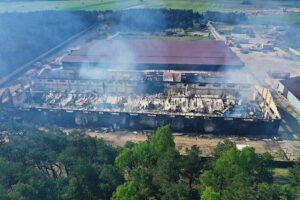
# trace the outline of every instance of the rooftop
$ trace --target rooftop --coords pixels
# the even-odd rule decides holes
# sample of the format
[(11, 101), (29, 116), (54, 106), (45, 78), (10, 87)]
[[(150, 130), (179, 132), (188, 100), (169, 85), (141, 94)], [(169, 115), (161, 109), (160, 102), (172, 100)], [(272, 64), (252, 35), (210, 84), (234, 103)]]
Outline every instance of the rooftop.
[(95, 40), (85, 44), (78, 51), (74, 51), (69, 55), (63, 58), (63, 64), (82, 63), (105, 64), (145, 65), (174, 65), (173, 69), (178, 69), (183, 70), (187, 68), (179, 67), (178, 65), (192, 65), (196, 67), (190, 69), (192, 70), (198, 69), (201, 66), (205, 66), (207, 70), (211, 67), (222, 66), (237, 68), (244, 66), (240, 59), (236, 56), (224, 42), (212, 40), (198, 41), (190, 41), (144, 40)]
[(300, 76), (296, 77), (295, 77), (279, 81), (299, 100), (300, 100)]

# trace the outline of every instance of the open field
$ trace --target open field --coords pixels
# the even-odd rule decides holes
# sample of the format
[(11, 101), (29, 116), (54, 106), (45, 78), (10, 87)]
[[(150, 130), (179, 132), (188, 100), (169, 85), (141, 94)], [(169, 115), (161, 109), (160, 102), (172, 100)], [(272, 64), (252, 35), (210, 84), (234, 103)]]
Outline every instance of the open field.
[(276, 9), (283, 8), (298, 7), (300, 4), (300, 2), (282, 1), (271, 1), (251, 0), (251, 4), (243, 4), (242, 1), (230, 0), (193, 0), (189, 1), (179, 0), (165, 0), (163, 1), (159, 0), (155, 0), (153, 1), (145, 1), (144, 6), (147, 7), (154, 8), (158, 8), (165, 7), (175, 9), (191, 9), (195, 11), (200, 11), (200, 12), (209, 10), (216, 11), (234, 11), (238, 10), (259, 9)]
[(190, 9), (201, 12), (209, 10), (220, 11), (254, 10), (258, 9), (271, 9), (294, 8), (300, 8), (300, 1), (292, 1), (282, 0), (274, 1), (268, 0), (264, 1), (258, 0), (250, 0), (251, 4), (242, 4), (243, 1), (231, 0), (188, 0), (190, 1), (182, 0), (142, 0), (144, 1), (136, 0), (70, 0), (68, 1), (35, 1), (31, 2), (27, 1), (22, 1), (10, 2), (6, 1), (0, 3), (0, 12), (23, 12), (45, 10), (63, 10), (67, 9), (74, 10), (110, 10), (132, 8), (161, 8), (184, 9)]
[(288, 169), (280, 168), (275, 168), (274, 171), (274, 175), (277, 177), (284, 178), (288, 178), (289, 174), (289, 173)]
[(140, 1), (136, 0), (95, 0), (70, 0), (68, 1), (35, 1), (31, 2), (27, 1), (7, 2), (0, 2), (0, 12), (28, 12), (32, 11), (53, 10), (102, 10), (121, 9), (129, 7), (136, 5)]
[[(177, 148), (182, 154), (186, 154), (186, 149), (190, 149), (194, 145), (200, 146), (202, 156), (211, 156), (214, 150), (218, 143), (223, 142), (225, 138), (218, 137), (214, 136), (215, 137), (203, 136), (184, 136), (175, 135), (174, 140)], [(142, 142), (147, 140), (147, 135), (140, 133), (136, 133), (125, 131), (123, 132), (105, 133), (91, 130), (86, 132), (90, 136), (99, 138), (114, 146), (123, 146), (129, 141), (136, 143)], [(260, 153), (269, 152), (277, 160), (286, 160), (286, 158), (278, 143), (271, 140), (262, 140), (256, 141), (243, 138), (228, 138), (237, 144), (247, 145), (251, 147), (255, 148), (256, 152)], [(282, 143), (289, 143), (286, 141)], [(66, 131), (69, 132), (70, 130)]]
[(273, 172), (274, 172), (274, 180), (279, 183), (288, 183), (289, 181), (289, 169), (283, 168), (275, 168)]

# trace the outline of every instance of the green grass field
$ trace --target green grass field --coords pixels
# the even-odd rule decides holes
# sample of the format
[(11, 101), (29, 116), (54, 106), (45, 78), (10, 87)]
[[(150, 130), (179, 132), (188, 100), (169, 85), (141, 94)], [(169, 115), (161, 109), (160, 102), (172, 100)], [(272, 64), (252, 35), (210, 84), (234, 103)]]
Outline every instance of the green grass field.
[(136, 5), (140, 2), (137, 0), (70, 0), (68, 1), (34, 1), (32, 2), (28, 1), (6, 2), (0, 2), (0, 12), (28, 12), (32, 11), (53, 10), (101, 10), (122, 9)]
[(159, 8), (164, 7), (176, 9), (190, 9), (201, 12), (209, 10), (214, 11), (234, 11), (238, 10), (257, 9), (263, 9), (268, 8), (270, 9), (295, 7), (296, 6), (300, 6), (300, 2), (280, 1), (281, 0), (276, 1), (266, 0), (265, 1), (261, 0), (249, 0), (252, 2), (250, 5), (246, 5), (242, 4), (243, 0), (151, 0), (146, 0), (144, 3), (145, 7), (154, 8)]
[(0, 2), (0, 12), (24, 12), (44, 10), (109, 10), (124, 9), (132, 7), (157, 8), (187, 9), (191, 9), (202, 12), (207, 10), (222, 11), (233, 11), (237, 10), (258, 9), (274, 9), (294, 7), (300, 7), (300, 1), (278, 0), (277, 1), (271, 0), (250, 0), (251, 4), (247, 5), (242, 4), (243, 0), (143, 0), (142, 2), (139, 0), (63, 0), (61, 1), (30, 1)]

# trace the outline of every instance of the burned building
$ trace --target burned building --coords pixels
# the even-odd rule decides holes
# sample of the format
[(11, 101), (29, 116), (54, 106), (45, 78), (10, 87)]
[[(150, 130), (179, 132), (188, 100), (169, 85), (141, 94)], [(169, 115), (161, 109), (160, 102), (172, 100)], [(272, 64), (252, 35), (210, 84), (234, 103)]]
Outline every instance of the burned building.
[(283, 95), (294, 107), (300, 111), (300, 87), (299, 89), (300, 81), (300, 76), (296, 76), (298, 77), (287, 78), (279, 81), (278, 86), (278, 91), (283, 94)]
[(12, 95), (8, 90), (3, 90), (2, 105), (13, 108), (22, 118), (41, 123), (53, 123), (61, 125), (100, 127), (110, 127), (114, 129), (154, 129), (159, 126), (170, 124), (175, 131), (183, 132), (251, 135), (267, 135), (276, 134), (280, 123), (280, 116), (269, 91), (265, 88), (253, 85), (251, 77), (244, 70), (244, 65), (236, 55), (221, 41), (172, 41), (150, 40), (122, 40), (100, 41), (96, 40), (85, 44), (63, 56), (60, 64), (44, 66), (29, 76), (23, 77), (22, 82)]

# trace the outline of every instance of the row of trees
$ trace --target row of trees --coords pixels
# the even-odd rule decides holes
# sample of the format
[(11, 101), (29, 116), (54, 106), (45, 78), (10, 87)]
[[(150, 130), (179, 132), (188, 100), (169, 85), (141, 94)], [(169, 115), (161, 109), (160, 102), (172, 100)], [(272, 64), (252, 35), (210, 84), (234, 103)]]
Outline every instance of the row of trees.
[(227, 12), (229, 13), (222, 12), (212, 11), (208, 11), (204, 13), (204, 18), (207, 20), (221, 22), (231, 24), (238, 24), (248, 22), (248, 18), (245, 13)]
[(205, 161), (199, 157), (200, 151), (198, 147), (194, 146), (187, 151), (187, 155), (180, 155), (176, 149), (171, 135), (171, 131), (167, 125), (157, 130), (151, 138), (150, 142), (146, 142), (135, 145), (130, 148), (125, 148), (116, 159), (116, 166), (121, 169), (127, 178), (127, 182), (118, 187), (112, 198), (113, 200), (126, 199), (178, 199), (227, 200), (236, 200), (289, 199), (294, 199), (298, 198), (296, 192), (299, 187), (299, 162), (291, 171), (291, 185), (285, 184), (278, 184), (273, 181), (273, 170), (271, 165), (272, 159), (271, 155), (267, 153), (263, 154), (257, 154), (253, 148), (245, 148), (241, 151), (237, 150), (234, 143), (227, 141), (218, 145), (215, 151), (213, 160)]
[(123, 176), (120, 170), (114, 166), (114, 161), (120, 150), (111, 147), (100, 140), (83, 135), (79, 132), (74, 132), (69, 136), (67, 136), (59, 130), (55, 128), (50, 128), (44, 131), (28, 126), (24, 127), (17, 125), (13, 122), (13, 126), (5, 126), (7, 130), (2, 130), (2, 143), (0, 146), (0, 199), (3, 200), (33, 200), (78, 199), (82, 200), (87, 199), (109, 199), (116, 187), (124, 182)]
[(177, 200), (192, 199), (215, 200), (227, 199), (234, 200), (246, 199), (253, 200), (257, 199), (262, 200), (299, 199), (300, 179), (300, 159), (290, 171), (290, 184), (280, 184), (273, 181), (273, 171), (270, 164), (272, 157), (268, 154), (258, 154), (251, 148), (245, 148), (241, 151), (236, 149), (234, 143), (227, 141), (218, 145), (214, 154), (214, 158), (209, 160), (201, 158), (199, 147), (195, 146), (186, 151), (186, 155), (181, 155), (176, 148), (169, 125), (162, 127), (153, 133), (148, 141), (137, 144), (129, 142), (122, 148), (117, 148), (107, 145), (104, 141), (89, 137), (80, 132), (73, 132), (68, 135), (63, 134), (59, 129), (50, 127), (45, 130), (42, 130), (29, 126), (11, 123), (1, 124), (0, 165), (0, 199), (9, 200), (26, 199), (30, 200), (51, 199), (63, 200), (68, 199), (88, 200), (92, 199), (133, 200), (149, 199)]
[(215, 21), (232, 24), (238, 24), (247, 22), (248, 18), (245, 13), (228, 12), (228, 13), (213, 11), (208, 11), (202, 14), (189, 10), (167, 9), (129, 9), (131, 10), (113, 11), (115, 12), (110, 11), (104, 12), (99, 13), (103, 20), (107, 22), (112, 24), (113, 28), (119, 31), (159, 31), (166, 29), (173, 28), (179, 28), (186, 29), (194, 27), (195, 24), (201, 24), (200, 27), (206, 27), (201, 25), (205, 25), (208, 21)]
[(180, 28), (185, 29), (193, 27), (195, 23), (199, 23), (203, 20), (203, 16), (198, 13), (191, 10), (185, 10), (163, 9), (131, 9), (111, 12), (113, 11), (109, 11), (101, 13), (102, 16), (105, 21), (111, 24), (113, 29), (120, 31), (141, 31), (150, 32), (159, 31), (172, 28)]

